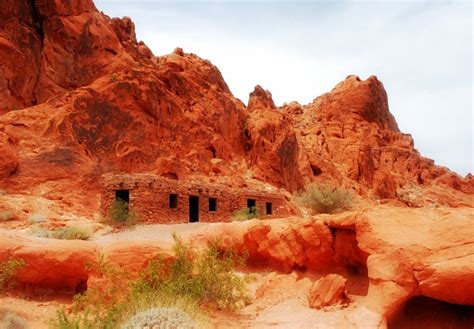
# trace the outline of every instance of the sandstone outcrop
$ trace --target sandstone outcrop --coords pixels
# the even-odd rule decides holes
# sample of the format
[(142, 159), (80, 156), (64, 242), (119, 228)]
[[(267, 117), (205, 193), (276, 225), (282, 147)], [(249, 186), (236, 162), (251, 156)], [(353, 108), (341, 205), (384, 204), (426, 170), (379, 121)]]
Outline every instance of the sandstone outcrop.
[(346, 298), (346, 279), (340, 275), (334, 274), (330, 274), (315, 282), (311, 287), (308, 294), (308, 303), (311, 308), (319, 309), (328, 306), (333, 305), (340, 302), (344, 302)]
[[(473, 184), (468, 178), (463, 179), (445, 168), (435, 166), (433, 161), (422, 157), (415, 148), (411, 136), (400, 132), (395, 120), (388, 110), (387, 94), (381, 82), (373, 76), (364, 81), (356, 76), (349, 76), (329, 93), (322, 95), (306, 106), (294, 104), (283, 106), (282, 111), (291, 114), (294, 121), (294, 126), (297, 133), (300, 150), (307, 157), (299, 162), (301, 171), (306, 179), (312, 181), (329, 180), (353, 189), (362, 195), (385, 199), (400, 198), (398, 190), (410, 186), (417, 186), (423, 189), (431, 185), (441, 184), (462, 193), (457, 193), (459, 199), (463, 199), (465, 194), (472, 194)], [(435, 203), (448, 204), (440, 194), (431, 201)]]
[[(388, 108), (387, 95), (381, 82), (374, 76), (364, 81), (351, 75), (332, 90), (304, 106), (294, 102), (279, 108), (275, 106), (270, 93), (259, 86), (251, 93), (247, 107), (232, 95), (219, 70), (208, 61), (177, 48), (172, 54), (156, 58), (143, 42), (137, 41), (133, 22), (128, 17), (111, 19), (97, 10), (91, 0), (75, 0), (65, 3), (54, 0), (15, 1), (7, 0), (0, 5), (0, 58), (3, 64), (0, 74), (0, 147), (3, 152), (0, 158), (0, 187), (10, 192), (38, 191), (41, 196), (51, 197), (61, 204), (79, 204), (89, 215), (97, 211), (101, 174), (112, 172), (150, 172), (177, 179), (195, 176), (238, 187), (262, 183), (274, 185), (295, 193), (311, 182), (328, 181), (354, 190), (363, 196), (376, 199), (397, 199), (409, 206), (415, 207), (431, 204), (441, 204), (453, 206), (472, 206), (474, 180), (468, 177), (464, 179), (444, 168), (435, 166), (431, 160), (421, 157), (414, 147), (412, 137), (400, 132)], [(433, 191), (437, 185), (449, 187)]]

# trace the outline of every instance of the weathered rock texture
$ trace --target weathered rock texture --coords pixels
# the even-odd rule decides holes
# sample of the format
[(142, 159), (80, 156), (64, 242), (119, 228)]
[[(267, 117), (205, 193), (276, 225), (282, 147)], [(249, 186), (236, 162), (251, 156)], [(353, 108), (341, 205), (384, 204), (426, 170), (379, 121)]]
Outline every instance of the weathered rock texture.
[(310, 307), (313, 308), (318, 309), (335, 304), (340, 302), (344, 302), (346, 298), (346, 284), (347, 280), (343, 277), (339, 275), (335, 274), (330, 274), (315, 282), (311, 287), (308, 294), (308, 302)]
[(112, 19), (97, 10), (91, 0), (73, 0), (66, 2), (54, 0), (5, 0), (0, 5), (0, 113), (0, 187), (8, 192), (30, 193), (48, 198), (90, 214), (99, 208), (100, 175), (109, 172), (150, 172), (170, 178), (202, 177), (235, 187), (250, 187), (266, 182), (295, 193), (312, 181), (330, 181), (355, 190), (361, 195), (374, 198), (399, 199), (410, 206), (421, 206), (432, 203), (460, 206), (472, 205), (474, 181), (470, 175), (463, 179), (447, 169), (435, 166), (431, 160), (421, 157), (414, 147), (411, 137), (400, 132), (388, 108), (387, 96), (382, 84), (375, 76), (363, 81), (352, 75), (331, 90), (304, 107), (294, 102), (277, 109), (269, 93), (258, 85), (252, 93), (247, 107), (233, 96), (218, 69), (209, 62), (178, 48), (171, 54), (156, 58), (143, 42), (136, 41), (134, 25), (130, 18)]
[[(355, 292), (358, 301), (353, 315), (348, 315), (348, 321), (354, 323), (354, 327), (376, 328), (399, 311), (410, 298), (422, 296), (457, 305), (474, 306), (474, 293), (471, 288), (474, 283), (474, 229), (471, 209), (433, 208), (414, 209), (383, 206), (359, 212), (352, 212), (339, 215), (321, 216), (306, 220), (296, 218), (264, 221), (253, 220), (245, 222), (217, 223), (199, 226), (182, 234), (183, 241), (192, 243), (195, 248), (203, 247), (211, 240), (220, 239), (221, 248), (249, 252), (248, 265), (279, 269), (294, 274), (285, 277), (291, 287), (299, 281), (297, 273), (313, 272), (326, 273), (330, 272), (344, 274), (344, 281), (338, 276), (329, 275), (316, 284), (318, 295), (314, 292), (310, 295), (311, 305), (326, 306), (343, 297), (341, 291), (354, 292), (354, 275), (346, 275), (353, 271), (353, 264), (360, 266), (358, 277), (367, 275), (368, 289)], [(18, 273), (17, 280), (33, 289), (40, 288), (74, 291), (81, 288), (87, 281), (87, 288), (104, 285), (91, 265), (98, 264), (101, 255), (113, 265), (125, 269), (131, 275), (135, 274), (146, 266), (149, 260), (160, 254), (171, 258), (171, 237), (165, 240), (145, 238), (137, 239), (137, 235), (131, 234), (93, 241), (63, 241), (33, 238), (11, 233), (0, 232), (0, 261), (10, 258), (23, 259), (28, 265)], [(338, 230), (354, 231), (355, 237), (355, 246), (338, 250)], [(264, 297), (278, 279), (272, 275), (271, 281), (256, 290), (256, 296)], [(304, 284), (306, 295), (310, 285)], [(366, 260), (360, 259), (361, 255), (366, 255)], [(343, 239), (350, 234), (346, 232)]]

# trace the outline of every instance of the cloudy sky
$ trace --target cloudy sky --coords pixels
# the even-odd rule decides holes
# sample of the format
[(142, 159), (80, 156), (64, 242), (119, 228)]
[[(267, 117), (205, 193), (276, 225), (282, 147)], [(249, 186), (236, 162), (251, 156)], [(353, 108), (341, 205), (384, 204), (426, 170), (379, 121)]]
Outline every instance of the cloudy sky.
[(302, 104), (308, 103), (321, 94), (330, 90), (349, 74), (355, 74), (364, 79), (374, 74), (383, 82), (389, 97), (390, 110), (395, 116), (402, 131), (413, 135), (416, 148), (424, 155), (464, 176), (467, 172), (474, 172), (473, 109), (473, 6), (470, 0), (446, 1), (301, 1), (161, 1), (95, 0), (96, 6), (110, 16), (130, 16), (136, 24), (137, 37), (148, 45), (156, 55), (168, 54), (177, 46), (209, 60), (219, 68), (234, 95), (246, 103), (250, 92), (257, 83), (271, 91), (277, 105), (294, 100)]

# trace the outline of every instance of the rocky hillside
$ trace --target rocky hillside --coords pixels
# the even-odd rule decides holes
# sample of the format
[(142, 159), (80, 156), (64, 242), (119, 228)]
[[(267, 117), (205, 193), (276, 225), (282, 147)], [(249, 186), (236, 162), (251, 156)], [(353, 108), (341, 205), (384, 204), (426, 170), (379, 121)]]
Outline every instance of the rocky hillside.
[(129, 18), (111, 18), (98, 11), (91, 0), (3, 0), (0, 4), (0, 186), (9, 193), (27, 193), (70, 205), (82, 205), (96, 211), (100, 175), (109, 172), (151, 172), (174, 179), (190, 179), (194, 177), (240, 187), (264, 182), (294, 193), (312, 181), (329, 181), (355, 190), (366, 198), (399, 200), (411, 206), (435, 203), (451, 205), (470, 205), (474, 191), (474, 180), (470, 174), (464, 179), (418, 154), (410, 135), (401, 133), (394, 118), (389, 111), (386, 90), (375, 76), (363, 81), (355, 76), (349, 76), (328, 93), (303, 106), (294, 102), (280, 108), (276, 107), (269, 92), (257, 85), (246, 105), (232, 95), (219, 70), (208, 61), (177, 48), (172, 54), (156, 58), (143, 42), (137, 42), (134, 24)]

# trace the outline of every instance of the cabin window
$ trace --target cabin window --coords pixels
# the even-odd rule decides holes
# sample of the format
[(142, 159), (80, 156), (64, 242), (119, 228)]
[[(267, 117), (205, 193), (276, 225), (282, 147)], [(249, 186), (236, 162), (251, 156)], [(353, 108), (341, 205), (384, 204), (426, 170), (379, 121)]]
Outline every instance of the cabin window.
[(169, 194), (169, 208), (173, 209), (177, 209), (178, 207), (178, 195), (176, 194)]
[(115, 200), (117, 201), (121, 201), (128, 204), (130, 200), (130, 191), (128, 190), (116, 190), (115, 193)]
[(270, 202), (266, 202), (266, 214), (268, 215), (272, 215), (273, 210), (272, 207), (272, 203)]
[(209, 211), (212, 212), (216, 212), (217, 210), (217, 198), (209, 198)]

